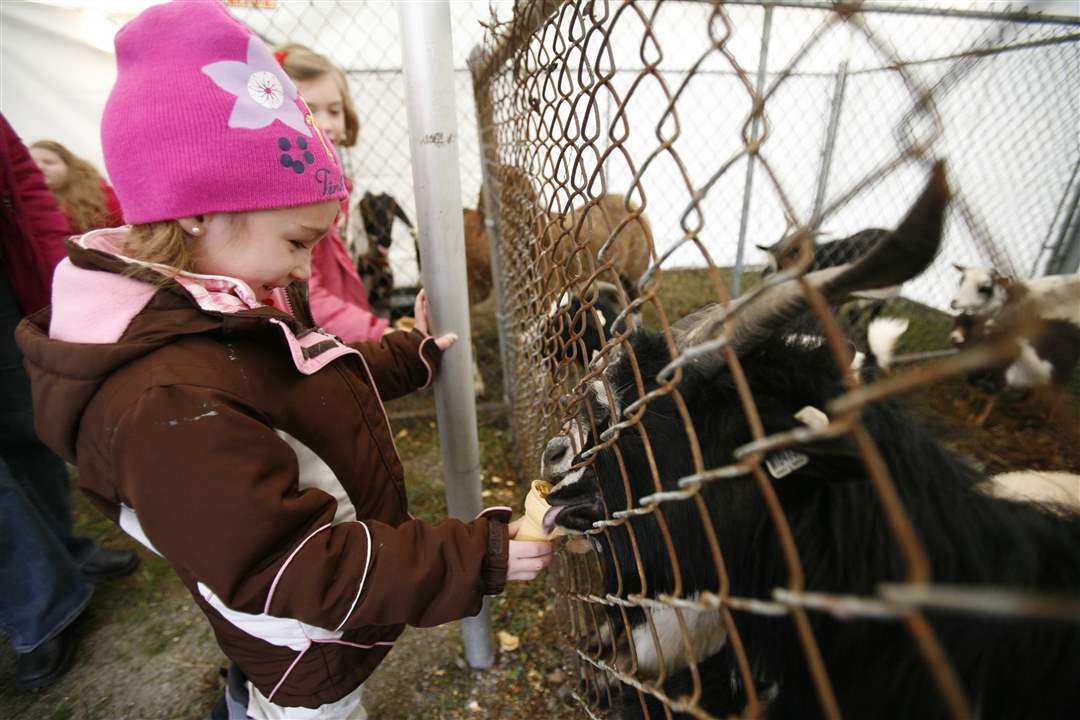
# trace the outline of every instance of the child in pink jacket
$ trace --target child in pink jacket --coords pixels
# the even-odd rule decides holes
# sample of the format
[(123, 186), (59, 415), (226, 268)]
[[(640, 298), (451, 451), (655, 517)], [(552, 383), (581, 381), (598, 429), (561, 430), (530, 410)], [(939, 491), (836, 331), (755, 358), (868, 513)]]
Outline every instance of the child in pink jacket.
[[(366, 291), (339, 233), (337, 222), (328, 236), (312, 253), (312, 273), (309, 283), (309, 300), (315, 321), (323, 328), (349, 342), (379, 339), (390, 323), (371, 312)], [(306, 101), (315, 119), (335, 146), (349, 148), (356, 145), (360, 124), (351, 99), (344, 73), (325, 57), (300, 44), (288, 44), (277, 49), (274, 55)], [(349, 217), (347, 200), (342, 203), (341, 223), (346, 223)], [(346, 178), (347, 191), (352, 191), (351, 182)]]

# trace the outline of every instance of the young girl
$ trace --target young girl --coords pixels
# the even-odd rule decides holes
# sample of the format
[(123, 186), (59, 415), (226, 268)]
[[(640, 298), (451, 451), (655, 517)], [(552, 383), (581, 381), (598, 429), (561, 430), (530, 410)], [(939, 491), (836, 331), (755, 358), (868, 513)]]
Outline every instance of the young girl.
[[(315, 322), (347, 342), (379, 339), (388, 326), (388, 321), (371, 312), (365, 288), (335, 223), (328, 237), (315, 248), (312, 255), (312, 273), (309, 283), (309, 300)], [(352, 103), (344, 73), (326, 58), (299, 44), (287, 44), (276, 49), (274, 55), (296, 86), (319, 126), (335, 146), (349, 148), (356, 144), (360, 126), (358, 118)], [(347, 199), (342, 204), (341, 221), (347, 221), (349, 209)], [(346, 189), (351, 192), (351, 179), (345, 178)]]
[[(116, 34), (117, 80), (102, 117), (102, 137), (107, 166), (132, 227), (95, 231), (69, 242), (69, 256), (56, 270), (52, 306), (21, 323), (17, 335), (33, 380), (38, 430), (47, 443), (79, 468), (79, 486), (123, 529), (168, 560), (212, 625), (219, 643), (234, 664), (227, 695), (231, 718), (362, 718), (361, 684), (385, 656), (405, 624), (431, 626), (477, 613), (486, 594), (499, 593), (507, 580), (530, 580), (551, 560), (549, 543), (514, 541), (507, 508), (488, 509), (470, 523), (449, 519), (431, 526), (408, 513), (403, 474), (382, 402), (427, 384), (454, 336), (428, 337), (425, 298), (417, 300), (418, 330), (387, 333), (380, 343), (345, 344), (313, 327), (305, 292), (312, 250), (328, 232), (346, 194), (337, 156), (306, 104), (265, 45), (217, 3), (177, 2), (149, 8)], [(333, 470), (332, 479), (304, 477), (283, 435), (302, 443)]]
[(112, 227), (124, 224), (121, 209), (114, 191), (90, 163), (75, 155), (60, 143), (50, 140), (42, 140), (31, 144), (30, 152), (45, 177), (47, 187), (51, 190), (76, 233), (83, 233), (95, 228)]

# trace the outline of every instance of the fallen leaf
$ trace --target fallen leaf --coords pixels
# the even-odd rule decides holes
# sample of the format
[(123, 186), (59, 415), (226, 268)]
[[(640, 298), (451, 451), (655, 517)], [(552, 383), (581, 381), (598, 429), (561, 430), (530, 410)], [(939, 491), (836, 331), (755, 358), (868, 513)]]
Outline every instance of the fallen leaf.
[(504, 652), (508, 652), (516, 650), (520, 645), (520, 640), (517, 636), (505, 631), (499, 631), (497, 634), (500, 650)]

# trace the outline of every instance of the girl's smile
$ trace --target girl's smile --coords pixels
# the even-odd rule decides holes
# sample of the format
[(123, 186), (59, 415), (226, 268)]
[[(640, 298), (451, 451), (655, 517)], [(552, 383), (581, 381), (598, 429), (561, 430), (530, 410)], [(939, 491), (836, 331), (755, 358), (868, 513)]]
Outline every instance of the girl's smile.
[[(296, 207), (243, 213), (219, 213), (180, 219), (181, 225), (193, 236), (194, 271), (201, 274), (222, 275), (240, 280), (248, 285), (259, 301), (265, 301), (275, 289), (286, 287), (295, 281), (307, 281), (311, 275), (311, 254), (314, 247), (329, 231), (339, 209), (337, 200)], [(201, 228), (197, 235), (191, 232), (193, 227)]]

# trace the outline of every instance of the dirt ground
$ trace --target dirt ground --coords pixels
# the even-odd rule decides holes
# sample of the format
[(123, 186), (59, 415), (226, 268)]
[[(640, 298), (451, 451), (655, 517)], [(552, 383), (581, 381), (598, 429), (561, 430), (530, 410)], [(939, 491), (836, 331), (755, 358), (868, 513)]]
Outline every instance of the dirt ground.
[[(112, 547), (136, 548), (144, 561), (133, 576), (102, 585), (78, 625), (79, 647), (74, 669), (51, 689), (23, 694), (12, 689), (13, 657), (5, 642), (0, 653), (0, 719), (50, 720), (191, 719), (203, 717), (223, 691), (218, 670), (226, 665), (207, 624), (165, 562), (140, 549), (76, 495), (77, 527)], [(408, 630), (369, 682), (366, 704), (373, 719), (446, 718), (450, 719), (525, 718), (544, 720), (585, 717), (569, 697), (571, 689), (556, 641), (559, 631), (553, 619), (553, 591), (543, 577), (530, 584), (513, 583), (505, 594), (491, 600), (492, 631), (509, 633), (520, 641), (516, 649), (497, 652), (495, 667), (485, 673), (468, 669), (457, 624), (430, 630)], [(1080, 440), (1047, 431), (1039, 410), (1017, 398), (1005, 396), (982, 429), (966, 423), (982, 403), (982, 397), (960, 380), (923, 392), (913, 399), (924, 421), (939, 427), (946, 444), (979, 460), (989, 473), (1022, 468), (1080, 471)], [(427, 520), (446, 514), (434, 423), (426, 418), (395, 423), (398, 447), (405, 462), (412, 512)], [(511, 466), (511, 440), (504, 418), (496, 413), (481, 419), (480, 437), (485, 503), (519, 505), (527, 481), (515, 478)]]
[(1000, 394), (984, 424), (979, 426), (971, 422), (986, 406), (989, 397), (960, 379), (951, 380), (922, 391), (910, 401), (918, 414), (941, 431), (941, 439), (949, 447), (976, 460), (983, 470), (990, 474), (1026, 469), (1080, 473), (1080, 385), (1080, 370), (1068, 394), (1056, 408), (1051, 422), (1044, 406), (1016, 391), (1007, 391)]

